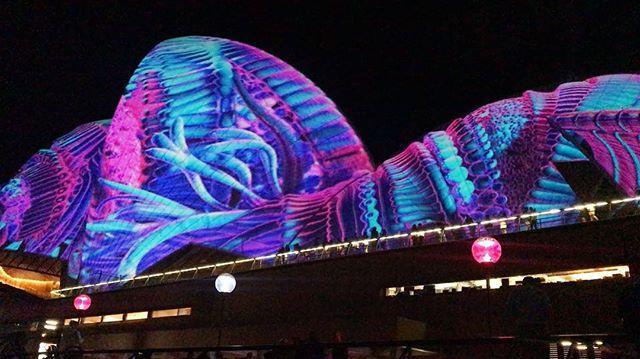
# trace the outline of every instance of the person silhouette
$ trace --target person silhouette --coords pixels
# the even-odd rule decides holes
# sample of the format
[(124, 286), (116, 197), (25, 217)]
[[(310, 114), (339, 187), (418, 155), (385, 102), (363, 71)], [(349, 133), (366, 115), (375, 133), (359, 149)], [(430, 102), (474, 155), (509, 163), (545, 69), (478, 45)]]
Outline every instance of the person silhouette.
[(531, 276), (527, 276), (523, 278), (521, 286), (514, 288), (507, 302), (507, 316), (510, 323), (513, 323), (516, 337), (522, 341), (522, 352), (533, 354), (532, 358), (541, 358), (548, 355), (547, 350), (548, 323), (551, 307), (549, 298), (539, 286), (539, 281)]
[(348, 350), (346, 346), (339, 345), (344, 342), (342, 331), (336, 330), (334, 334), (334, 341), (333, 339), (334, 344), (337, 344), (337, 346), (333, 347), (332, 352), (332, 359), (347, 359), (348, 357)]
[(640, 351), (640, 279), (636, 278), (632, 284), (625, 288), (621, 294), (619, 302), (619, 313), (622, 320), (623, 328), (628, 337), (634, 344), (636, 352)]

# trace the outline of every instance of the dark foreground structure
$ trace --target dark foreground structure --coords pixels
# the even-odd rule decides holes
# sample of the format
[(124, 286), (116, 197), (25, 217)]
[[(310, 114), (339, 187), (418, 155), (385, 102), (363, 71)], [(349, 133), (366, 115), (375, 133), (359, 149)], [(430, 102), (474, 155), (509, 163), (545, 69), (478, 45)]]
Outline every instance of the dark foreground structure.
[[(640, 229), (637, 193), (640, 187), (640, 75), (633, 74), (604, 76), (564, 85), (549, 93), (527, 91), (520, 97), (489, 104), (408, 146), (405, 151), (374, 169), (358, 137), (330, 100), (305, 77), (277, 58), (244, 44), (215, 38), (189, 37), (162, 42), (139, 64), (112, 119), (81, 126), (32, 158), (0, 192), (0, 292), (3, 333), (25, 333), (30, 353), (56, 343), (62, 329), (79, 320), (85, 348), (114, 351), (95, 355), (119, 356), (156, 348), (171, 356), (215, 351), (212, 346), (243, 345), (225, 349), (230, 357), (244, 356), (248, 350), (272, 350), (273, 343), (306, 343), (308, 358), (319, 343), (349, 342), (351, 357), (412, 355), (493, 357), (523, 350), (531, 354), (539, 347), (563, 357), (571, 350), (596, 358), (603, 344), (625, 343), (618, 302), (637, 275)], [(502, 243), (502, 259), (493, 266), (479, 266), (470, 254), (471, 240), (490, 235)], [(519, 315), (524, 291), (538, 293), (541, 315), (535, 324)], [(215, 290), (213, 280), (225, 271), (235, 274), (238, 289), (224, 296)], [(536, 327), (533, 346), (521, 348), (523, 321)], [(73, 300), (79, 294), (89, 294), (92, 304), (85, 312), (74, 309)], [(535, 277), (540, 284), (521, 286), (525, 276)]]
[[(598, 353), (604, 345), (626, 343), (618, 308), (620, 297), (636, 273), (640, 243), (637, 239), (640, 217), (619, 215), (606, 219), (608, 209), (603, 205), (598, 221), (560, 226), (542, 221), (539, 228), (504, 234), (491, 232), (502, 244), (503, 256), (498, 264), (491, 268), (491, 290), (482, 289), (487, 268), (477, 264), (470, 254), (470, 242), (461, 240), (427, 244), (400, 237), (406, 247), (366, 251), (335, 252), (317, 260), (300, 257), (261, 269), (241, 266), (202, 270), (199, 274), (181, 275), (172, 265), (182, 266), (185, 261), (202, 258), (197, 249), (184, 253), (160, 275), (143, 281), (90, 294), (93, 305), (85, 312), (79, 313), (73, 306), (74, 295), (87, 289), (70, 289), (62, 292), (68, 297), (47, 300), (20, 293), (3, 285), (2, 316), (6, 331), (27, 329), (31, 351), (40, 343), (55, 343), (60, 330), (73, 319), (80, 318), (86, 348), (97, 350), (116, 350), (111, 356), (122, 356), (117, 350), (171, 349), (173, 357), (185, 355), (185, 350), (217, 346), (219, 333), (222, 345), (243, 344), (228, 357), (240, 357), (248, 350), (270, 351), (272, 344), (307, 338), (312, 331), (322, 343), (334, 343), (334, 333), (339, 330), (345, 340), (354, 344), (352, 358), (375, 354), (388, 358), (395, 347), (398, 356), (409, 344), (413, 349), (413, 355), (432, 355), (489, 357), (514, 350), (514, 338), (488, 338), (514, 335), (517, 329), (509, 315), (509, 299), (519, 287), (523, 276), (532, 275), (546, 282), (538, 287), (550, 298), (549, 339), (552, 349), (566, 352), (572, 345)], [(222, 270), (232, 271), (237, 279), (237, 290), (224, 297), (214, 289), (213, 277)], [(477, 235), (486, 230), (479, 227)]]

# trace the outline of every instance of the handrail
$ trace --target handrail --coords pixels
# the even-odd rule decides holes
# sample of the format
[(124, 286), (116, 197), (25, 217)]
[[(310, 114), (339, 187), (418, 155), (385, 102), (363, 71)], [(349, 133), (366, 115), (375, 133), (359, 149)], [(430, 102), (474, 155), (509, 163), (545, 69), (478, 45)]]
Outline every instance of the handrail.
[[(349, 253), (349, 249), (365, 247), (364, 251), (356, 254), (362, 254), (384, 250), (412, 247), (425, 244), (423, 240), (413, 241), (414, 237), (420, 238), (429, 235), (435, 235), (438, 242), (476, 238), (480, 235), (494, 235), (528, 231), (543, 228), (556, 227), (576, 223), (576, 217), (582, 210), (594, 210), (599, 207), (608, 206), (611, 214), (614, 206), (620, 205), (625, 206), (629, 203), (640, 201), (640, 196), (614, 200), (580, 204), (561, 209), (551, 209), (546, 211), (522, 214), (506, 217), (490, 219), (484, 221), (439, 227), (433, 227), (405, 233), (398, 233), (374, 238), (356, 239), (351, 241), (331, 244), (287, 252), (237, 260), (144, 275), (128, 278), (117, 279), (91, 284), (62, 288), (50, 291), (53, 297), (65, 297), (91, 289), (95, 291), (107, 291), (115, 284), (122, 285), (129, 283), (131, 287), (140, 286), (140, 281), (144, 280), (142, 286), (146, 286), (154, 278), (161, 277), (160, 284), (169, 276), (177, 274), (179, 280), (212, 277), (225, 271), (229, 272), (246, 271), (237, 269), (237, 265), (252, 262), (251, 266), (248, 270), (260, 269), (267, 267), (325, 259), (354, 253)], [(197, 277), (200, 271), (211, 270), (207, 277)], [(179, 278), (182, 273), (193, 272), (191, 278)], [(562, 215), (561, 219), (546, 219), (545, 216)], [(402, 239), (403, 243), (391, 243), (396, 239)], [(500, 228), (490, 228), (495, 224), (499, 224)], [(566, 215), (574, 217), (567, 222)], [(371, 247), (371, 243), (376, 243), (375, 247)], [(310, 254), (315, 254), (315, 258), (311, 258)], [(316, 254), (321, 252), (320, 257)]]
[[(344, 348), (388, 348), (392, 347), (407, 348), (438, 348), (483, 345), (504, 345), (534, 341), (541, 341), (549, 343), (559, 343), (563, 341), (571, 341), (600, 346), (608, 342), (617, 342), (629, 340), (628, 336), (618, 333), (605, 333), (603, 334), (573, 334), (551, 335), (537, 339), (525, 338), (520, 338), (513, 336), (478, 337), (464, 338), (449, 338), (410, 340), (376, 341), (317, 343), (307, 343), (292, 345), (273, 344), (269, 345), (233, 345), (206, 347), (188, 347), (129, 349), (108, 349), (88, 350), (68, 352), (77, 355), (126, 354), (132, 353), (132, 357), (149, 357), (153, 354), (160, 353), (185, 353), (256, 351), (262, 351), (280, 349), (288, 350), (313, 347), (325, 349)], [(0, 358), (30, 357), (66, 354), (63, 350), (52, 352), (34, 352), (18, 354), (14, 353), (0, 353)]]

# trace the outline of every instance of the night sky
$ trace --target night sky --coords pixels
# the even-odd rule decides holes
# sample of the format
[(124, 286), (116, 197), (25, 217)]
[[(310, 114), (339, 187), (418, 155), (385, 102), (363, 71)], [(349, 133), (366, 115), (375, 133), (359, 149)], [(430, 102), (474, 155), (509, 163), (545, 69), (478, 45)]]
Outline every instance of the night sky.
[(82, 123), (111, 117), (126, 83), (140, 60), (157, 43), (165, 39), (187, 35), (205, 35), (234, 39), (260, 48), (284, 60), (310, 78), (332, 98), (351, 122), (377, 164), (403, 149), (409, 142), (486, 103), (518, 95), (527, 89), (550, 90), (560, 83), (608, 73), (637, 72), (640, 67), (640, 8), (635, 1), (627, 4), (594, 1), (518, 3), (513, 7), (482, 2), (459, 3), (441, 2), (367, 2), (331, 4), (318, 2), (230, 1), (195, 1), (111, 3), (106, 1), (76, 2), (76, 6), (56, 6), (48, 2), (5, 1), (0, 4), (0, 119), (2, 127), (0, 145), (0, 183), (7, 181), (32, 154)]

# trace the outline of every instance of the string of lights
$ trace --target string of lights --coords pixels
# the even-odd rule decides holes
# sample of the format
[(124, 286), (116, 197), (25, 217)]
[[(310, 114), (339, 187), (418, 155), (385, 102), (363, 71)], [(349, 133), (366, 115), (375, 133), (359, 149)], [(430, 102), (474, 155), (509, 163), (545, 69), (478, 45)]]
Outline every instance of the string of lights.
[[(261, 262), (267, 260), (281, 258), (319, 251), (325, 251), (336, 248), (353, 247), (400, 238), (404, 238), (435, 233), (439, 234), (471, 227), (483, 226), (496, 223), (507, 223), (527, 219), (562, 213), (577, 212), (605, 206), (610, 206), (632, 202), (640, 201), (640, 196), (613, 200), (609, 202), (604, 201), (582, 204), (562, 209), (554, 209), (540, 212), (524, 213), (519, 215), (499, 218), (478, 222), (442, 227), (429, 228), (405, 233), (400, 233), (372, 238), (360, 239), (338, 243), (323, 245), (299, 250), (295, 250), (258, 257), (241, 259), (182, 269), (156, 273), (84, 285), (62, 288), (50, 291), (54, 297), (65, 297), (77, 291), (89, 290), (99, 290), (114, 284), (122, 284), (166, 276), (212, 269), (212, 273), (217, 269), (225, 268), (225, 270), (232, 272), (234, 267), (239, 264), (251, 262)], [(274, 261), (273, 266), (292, 262), (281, 261)], [(522, 231), (519, 225), (516, 231)]]

